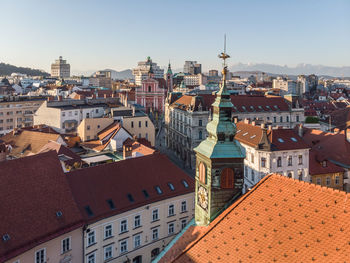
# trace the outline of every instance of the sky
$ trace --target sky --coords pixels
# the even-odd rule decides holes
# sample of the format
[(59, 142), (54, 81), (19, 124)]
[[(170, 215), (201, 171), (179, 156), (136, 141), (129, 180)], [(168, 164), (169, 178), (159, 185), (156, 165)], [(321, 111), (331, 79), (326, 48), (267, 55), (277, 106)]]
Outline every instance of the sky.
[(110, 68), (118, 71), (134, 67), (148, 56), (160, 66), (166, 66), (170, 60), (173, 68), (182, 68), (185, 60), (195, 60), (201, 63), (204, 70), (211, 68), (220, 68), (221, 62), (216, 56), (223, 50), (223, 35), (227, 34), (227, 52), (231, 57), (229, 64), (240, 63), (264, 63), (293, 66), (302, 63), (332, 66), (350, 66), (350, 0), (295, 0), (291, 1), (273, 0), (214, 0), (124, 0), (0, 0), (1, 11), (0, 61), (18, 66), (26, 66), (50, 71), (50, 64), (61, 55), (70, 63), (72, 72), (82, 72)]

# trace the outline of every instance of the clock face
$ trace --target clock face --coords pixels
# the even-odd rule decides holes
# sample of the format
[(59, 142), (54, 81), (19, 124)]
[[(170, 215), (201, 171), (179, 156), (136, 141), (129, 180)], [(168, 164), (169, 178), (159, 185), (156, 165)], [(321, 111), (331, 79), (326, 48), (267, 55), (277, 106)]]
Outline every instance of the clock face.
[(208, 193), (207, 188), (206, 190), (203, 186), (199, 186), (197, 196), (198, 200), (197, 200), (199, 205), (205, 210), (207, 210), (208, 206)]

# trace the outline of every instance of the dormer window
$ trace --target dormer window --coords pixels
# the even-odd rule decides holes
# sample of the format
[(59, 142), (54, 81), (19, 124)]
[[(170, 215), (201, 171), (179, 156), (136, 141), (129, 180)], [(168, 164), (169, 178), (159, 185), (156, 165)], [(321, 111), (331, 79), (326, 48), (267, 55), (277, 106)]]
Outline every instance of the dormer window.
[(325, 160), (326, 161), (322, 161), (322, 167), (327, 167), (327, 161)]

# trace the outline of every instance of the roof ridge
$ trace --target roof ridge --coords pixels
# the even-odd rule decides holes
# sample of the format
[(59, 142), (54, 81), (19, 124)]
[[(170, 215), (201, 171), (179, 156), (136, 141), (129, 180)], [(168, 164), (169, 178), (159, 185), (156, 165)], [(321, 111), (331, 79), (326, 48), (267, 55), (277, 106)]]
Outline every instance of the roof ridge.
[[(246, 199), (258, 188), (269, 179), (274, 175), (276, 175), (280, 176), (280, 175), (272, 173), (266, 176), (255, 185), (252, 190), (243, 195), (235, 202), (220, 214), (213, 222), (215, 222), (213, 226), (209, 226), (210, 228), (200, 237), (188, 247), (184, 250), (176, 257), (171, 262), (175, 262), (178, 258), (184, 254), (190, 249), (193, 247), (201, 240), (206, 236), (224, 219), (226, 215), (231, 213), (234, 209)], [(230, 208), (230, 209), (227, 213), (226, 210)], [(223, 216), (220, 218), (218, 217)], [(223, 214), (226, 213), (225, 215)]]

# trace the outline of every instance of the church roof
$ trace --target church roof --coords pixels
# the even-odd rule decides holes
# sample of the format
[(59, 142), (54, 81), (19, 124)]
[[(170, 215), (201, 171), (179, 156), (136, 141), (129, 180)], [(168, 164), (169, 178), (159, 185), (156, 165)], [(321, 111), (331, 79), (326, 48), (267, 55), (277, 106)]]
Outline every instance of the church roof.
[(349, 193), (289, 178), (275, 174), (271, 174), (262, 179), (252, 190), (248, 192), (230, 206), (207, 227), (197, 226), (189, 226), (186, 231), (165, 254), (158, 262), (243, 262), (345, 262), (349, 258), (350, 252), (350, 210)]

